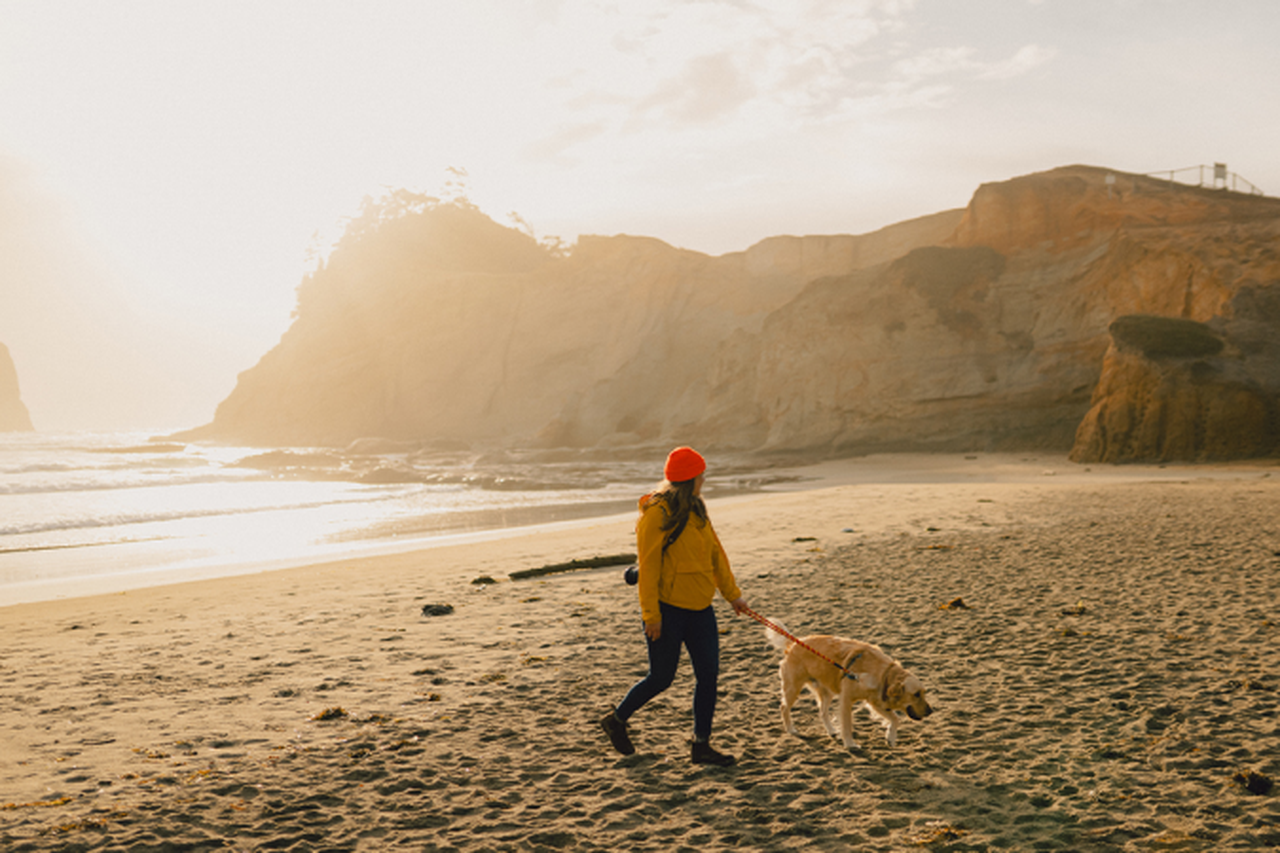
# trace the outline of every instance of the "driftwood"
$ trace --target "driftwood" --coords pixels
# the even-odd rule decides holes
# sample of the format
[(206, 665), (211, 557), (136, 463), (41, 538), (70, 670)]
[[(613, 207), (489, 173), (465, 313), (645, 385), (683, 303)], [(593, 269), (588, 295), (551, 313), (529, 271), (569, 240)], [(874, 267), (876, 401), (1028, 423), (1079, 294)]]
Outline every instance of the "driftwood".
[(615, 555), (596, 557), (585, 559), (575, 559), (564, 563), (550, 564), (536, 568), (511, 572), (508, 576), (513, 580), (527, 579), (552, 574), (577, 570), (629, 564), (635, 562), (637, 558), (636, 554), (627, 553)]

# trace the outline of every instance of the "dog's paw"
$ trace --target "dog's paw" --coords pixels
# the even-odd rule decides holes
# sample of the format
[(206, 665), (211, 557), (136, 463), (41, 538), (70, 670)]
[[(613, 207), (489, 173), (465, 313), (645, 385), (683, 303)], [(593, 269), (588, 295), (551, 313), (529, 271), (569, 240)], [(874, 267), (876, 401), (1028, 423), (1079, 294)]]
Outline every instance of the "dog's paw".
[(844, 741), (844, 747), (849, 750), (856, 750), (860, 748), (857, 742), (852, 740)]
[(896, 729), (891, 729), (887, 728), (885, 734), (885, 740), (889, 746), (895, 746), (897, 738), (897, 733)]

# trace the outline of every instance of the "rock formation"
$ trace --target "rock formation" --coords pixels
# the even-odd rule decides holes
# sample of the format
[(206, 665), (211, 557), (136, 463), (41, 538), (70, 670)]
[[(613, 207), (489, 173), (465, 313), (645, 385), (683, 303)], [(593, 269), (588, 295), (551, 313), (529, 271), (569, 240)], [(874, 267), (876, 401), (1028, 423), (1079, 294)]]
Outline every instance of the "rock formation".
[[(1078, 460), (1227, 457), (1273, 452), (1280, 315), (1280, 202), (1075, 166), (980, 187), (965, 211), (948, 211), (859, 236), (777, 237), (738, 253), (712, 257), (637, 237), (582, 237), (571, 255), (557, 258), (517, 231), (500, 227), (467, 205), (434, 205), (349, 232), (323, 268), (302, 282), (295, 324), (219, 407), (212, 423), (186, 435), (267, 445), (343, 445), (358, 439), (578, 448), (689, 442), (727, 450), (840, 454), (895, 449), (1074, 448)], [(1165, 327), (1149, 317), (1193, 322)], [(1188, 425), (1171, 427), (1170, 406)]]
[(1070, 458), (1078, 462), (1099, 461), (1109, 462), (1237, 459), (1269, 455), (1280, 449), (1280, 303), (1280, 287), (1267, 291), (1246, 290), (1232, 302), (1249, 304), (1262, 296), (1270, 303), (1270, 322), (1216, 318), (1212, 325), (1182, 319), (1127, 315), (1111, 323), (1112, 345), (1107, 352), (1092, 408), (1080, 424)]
[[(1270, 212), (1276, 201), (1250, 198), (1216, 211), (1212, 219), (1199, 225), (1185, 221), (1150, 229), (1142, 236), (1144, 261), (1134, 282), (1144, 293), (1167, 292), (1165, 300), (1149, 299), (1146, 306), (1125, 306), (1136, 313), (1156, 316), (1119, 316), (1110, 326), (1110, 340), (1090, 409), (1080, 425), (1071, 454), (1076, 461), (1113, 461), (1225, 460), (1275, 454), (1280, 448), (1280, 217)], [(1214, 201), (1221, 193), (1199, 190), (1193, 195)]]
[[(979, 188), (953, 235), (937, 247), (920, 248), (885, 266), (816, 282), (768, 319), (757, 337), (734, 341), (715, 363), (710, 398), (719, 405), (700, 424), (709, 439), (732, 440), (718, 428), (725, 423), (755, 424), (749, 444), (775, 450), (812, 449), (835, 453), (915, 449), (957, 450), (1072, 447), (1079, 423), (1099, 400), (1092, 397), (1110, 343), (1109, 324), (1120, 315), (1145, 314), (1207, 321), (1229, 311), (1242, 290), (1248, 304), (1267, 305), (1280, 293), (1280, 260), (1277, 256), (1280, 202), (1124, 176), (1112, 183), (1103, 169), (1071, 167)], [(1249, 311), (1247, 346), (1256, 350), (1280, 331), (1280, 319), (1259, 307)], [(1261, 445), (1251, 438), (1232, 450), (1224, 443), (1214, 450), (1215, 457), (1253, 455)], [(1124, 459), (1159, 459), (1166, 451), (1139, 444)], [(1080, 461), (1111, 457), (1079, 448)], [(1186, 398), (1186, 404), (1211, 405), (1218, 398)], [(1202, 452), (1179, 450), (1177, 458), (1197, 458)], [(1255, 361), (1262, 372), (1275, 366), (1259, 356)], [(1098, 393), (1107, 394), (1117, 383), (1105, 383)]]
[(935, 243), (953, 230), (961, 212), (945, 212), (859, 236), (773, 237), (743, 252), (711, 257), (640, 237), (581, 237), (570, 257), (553, 257), (520, 232), (501, 227), (470, 207), (445, 204), (392, 219), (355, 240), (345, 237), (324, 266), (300, 285), (296, 320), (276, 348), (243, 375), (210, 424), (182, 435), (263, 445), (337, 445), (372, 437), (437, 443), (571, 445), (658, 440), (679, 432), (698, 409), (697, 390), (719, 345), (735, 331), (757, 331), (767, 315), (789, 301), (812, 279), (883, 262), (917, 245)]
[(0, 432), (29, 431), (34, 429), (27, 409), (20, 397), (17, 373), (7, 347), (0, 342)]

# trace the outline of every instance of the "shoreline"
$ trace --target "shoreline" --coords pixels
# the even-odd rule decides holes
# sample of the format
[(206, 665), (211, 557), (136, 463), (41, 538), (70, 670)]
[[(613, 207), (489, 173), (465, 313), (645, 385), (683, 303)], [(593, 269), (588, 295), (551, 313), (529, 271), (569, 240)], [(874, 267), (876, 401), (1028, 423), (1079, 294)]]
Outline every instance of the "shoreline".
[[(761, 469), (781, 482), (770, 483), (751, 493), (708, 499), (711, 507), (753, 500), (760, 497), (850, 486), (999, 484), (1025, 484), (1052, 481), (1060, 483), (1136, 482), (1191, 478), (1218, 479), (1280, 472), (1280, 459), (1213, 464), (1079, 465), (1056, 453), (975, 453), (971, 454), (877, 454), (796, 466)], [(512, 510), (495, 510), (469, 513), (476, 517), (466, 529), (368, 540), (355, 539), (316, 548), (304, 555), (264, 560), (198, 563), (185, 566), (121, 570), (107, 573), (28, 581), (0, 586), (0, 614), (8, 607), (53, 600), (66, 600), (155, 587), (297, 569), (336, 562), (391, 556), (457, 545), (478, 544), (552, 531), (573, 530), (633, 518), (634, 512), (628, 511), (506, 526), (499, 521)], [(153, 539), (92, 547), (111, 548), (110, 561), (126, 564), (135, 550), (156, 545)]]
[[(1242, 851), (1280, 844), (1280, 795), (1249, 790), (1280, 777), (1280, 619), (1280, 480), (1266, 466), (1162, 469), (1053, 473), (1038, 459), (988, 473), (1001, 482), (848, 482), (725, 498), (709, 506), (751, 607), (802, 635), (832, 632), (876, 642), (924, 681), (936, 714), (904, 725), (891, 748), (863, 713), (854, 714), (856, 750), (824, 735), (809, 697), (795, 707), (800, 738), (782, 733), (777, 706), (777, 656), (756, 624), (717, 600), (722, 670), (714, 743), (741, 759), (731, 770), (700, 768), (687, 761), (692, 680), (686, 663), (672, 688), (632, 718), (636, 756), (612, 753), (597, 720), (646, 669), (635, 597), (615, 566), (510, 581), (510, 571), (633, 548), (632, 514), (500, 538), (276, 571), (5, 607), (0, 647), (0, 846), (20, 852), (174, 847), (192, 850), (541, 850), (800, 849), (818, 838), (830, 848), (877, 851), (1018, 849)], [(886, 479), (863, 464), (830, 477)], [(923, 472), (897, 458), (893, 477), (919, 479)], [(971, 473), (948, 463), (932, 480)], [(429, 604), (450, 604), (449, 615), (423, 615)]]

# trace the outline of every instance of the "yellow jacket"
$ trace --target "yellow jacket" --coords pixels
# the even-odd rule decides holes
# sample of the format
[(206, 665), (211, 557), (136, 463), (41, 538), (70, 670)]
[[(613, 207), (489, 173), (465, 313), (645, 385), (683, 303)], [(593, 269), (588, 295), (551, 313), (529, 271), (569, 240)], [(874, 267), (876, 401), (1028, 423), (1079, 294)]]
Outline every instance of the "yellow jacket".
[(731, 570), (728, 558), (710, 522), (701, 520), (692, 512), (683, 533), (663, 554), (662, 546), (669, 532), (661, 529), (668, 516), (665, 503), (659, 499), (650, 503), (650, 495), (640, 500), (641, 516), (637, 524), (637, 535), (639, 574), (638, 589), (643, 619), (647, 623), (661, 622), (659, 601), (689, 610), (700, 610), (710, 606), (718, 588), (726, 600), (733, 601), (742, 595)]

